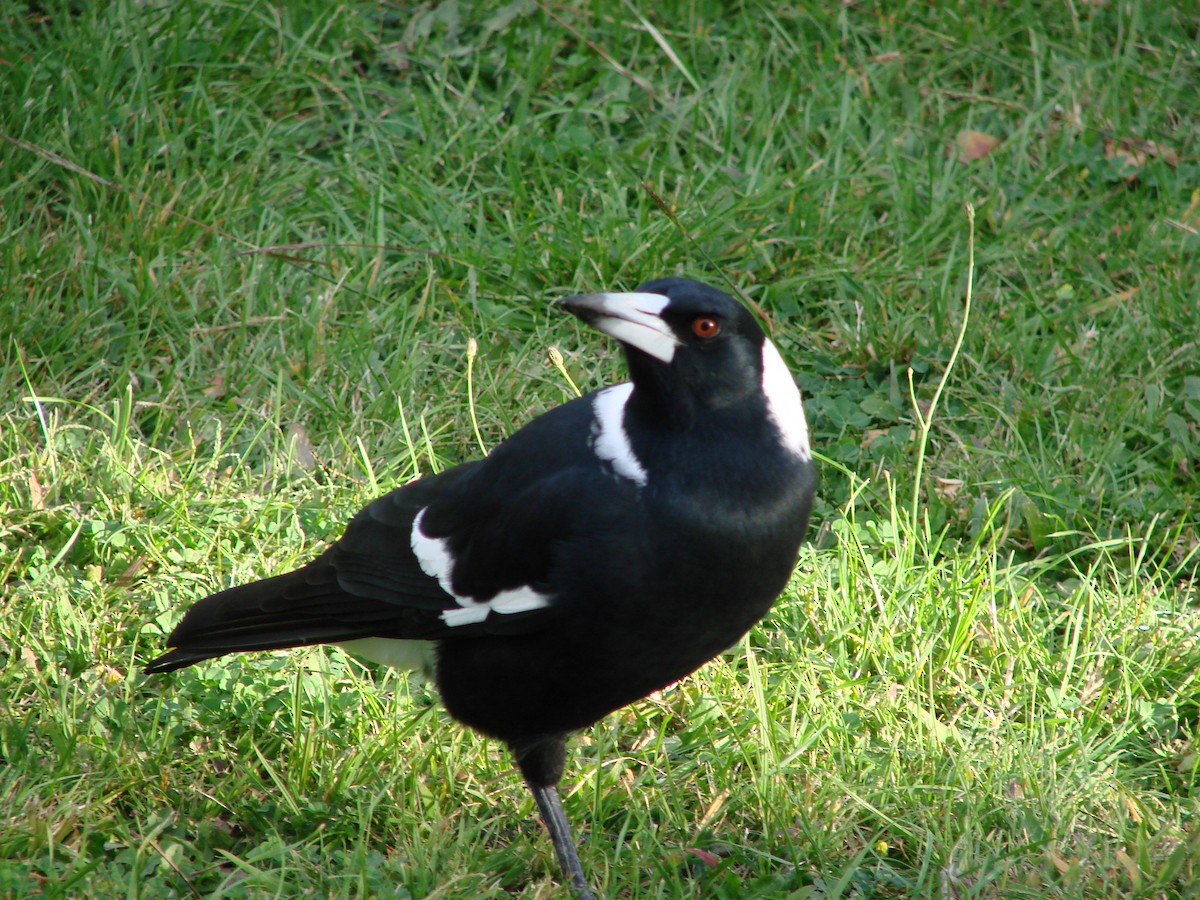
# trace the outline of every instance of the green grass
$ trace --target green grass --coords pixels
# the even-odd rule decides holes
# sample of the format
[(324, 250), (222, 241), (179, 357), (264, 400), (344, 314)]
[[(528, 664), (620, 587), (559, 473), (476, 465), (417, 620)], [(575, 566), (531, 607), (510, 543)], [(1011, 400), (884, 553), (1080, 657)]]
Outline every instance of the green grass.
[[(368, 498), (407, 478), (470, 458), (489, 446), (572, 391), (545, 356), (556, 345), (573, 380), (589, 389), (621, 375), (613, 347), (550, 310), (554, 297), (678, 272), (737, 286), (763, 310), (804, 391), (824, 468), (813, 536), (785, 598), (743, 644), (676, 687), (614, 715), (575, 740), (565, 799), (595, 885), (608, 897), (1188, 897), (1200, 890), (1200, 596), (1200, 233), (1200, 18), (1188, 3), (782, 4), (501, 4), (25, 3), (0, 1), (0, 810), (0, 897), (541, 897), (561, 895), (551, 848), (505, 753), (450, 723), (428, 689), (326, 650), (237, 658), (150, 680), (138, 673), (183, 608), (212, 589), (302, 563)], [(968, 269), (967, 201), (976, 209), (974, 296), (961, 352), (933, 417), (918, 484), (918, 402), (924, 408), (945, 376), (963, 314)], [(953, 147), (966, 128), (1005, 138), (986, 158), (964, 164)], [(1110, 152), (1120, 141), (1156, 143), (1136, 167)], [(480, 346), (467, 392), (469, 339)]]

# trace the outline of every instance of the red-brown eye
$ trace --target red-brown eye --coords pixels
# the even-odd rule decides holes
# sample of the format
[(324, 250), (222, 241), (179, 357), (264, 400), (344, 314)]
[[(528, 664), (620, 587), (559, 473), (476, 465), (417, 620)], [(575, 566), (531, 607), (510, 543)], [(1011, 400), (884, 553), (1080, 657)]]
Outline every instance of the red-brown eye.
[(719, 322), (714, 318), (706, 316), (700, 316), (693, 320), (692, 325), (692, 330), (694, 335), (702, 339), (709, 339), (714, 337), (720, 333), (721, 327)]

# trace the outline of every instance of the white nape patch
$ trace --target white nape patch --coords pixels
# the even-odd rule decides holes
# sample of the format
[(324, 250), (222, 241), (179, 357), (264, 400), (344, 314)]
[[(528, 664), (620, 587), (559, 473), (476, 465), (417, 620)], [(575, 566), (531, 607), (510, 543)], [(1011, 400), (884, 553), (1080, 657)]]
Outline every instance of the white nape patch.
[(590, 445), (597, 456), (611, 464), (615, 473), (644, 487), (649, 476), (634, 452), (624, 426), (624, 412), (633, 389), (632, 383), (623, 383), (600, 390), (593, 398), (594, 419), (591, 428)]
[(441, 617), (448, 626), (457, 626), (482, 622), (490, 613), (511, 614), (539, 609), (549, 605), (549, 597), (525, 586), (504, 590), (485, 600), (478, 600), (454, 593), (451, 579), (454, 563), (447, 540), (426, 535), (420, 525), (427, 508), (421, 510), (414, 519), (410, 539), (411, 548), (425, 574), (437, 580), (442, 589), (458, 603), (460, 607), (442, 610)]
[(665, 295), (640, 292), (604, 293), (590, 296), (596, 303), (595, 309), (601, 313), (601, 317), (591, 322), (594, 327), (618, 340), (668, 364), (672, 362), (676, 349), (681, 342), (661, 317), (662, 310), (670, 303)]
[(434, 659), (433, 646), (431, 641), (394, 639), (371, 637), (342, 642), (338, 646), (356, 656), (397, 669), (407, 670), (432, 671)]
[(774, 344), (768, 339), (764, 339), (762, 354), (763, 373), (762, 387), (767, 400), (768, 413), (779, 431), (784, 446), (801, 459), (808, 461), (811, 457), (808, 429), (800, 393), (790, 372)]

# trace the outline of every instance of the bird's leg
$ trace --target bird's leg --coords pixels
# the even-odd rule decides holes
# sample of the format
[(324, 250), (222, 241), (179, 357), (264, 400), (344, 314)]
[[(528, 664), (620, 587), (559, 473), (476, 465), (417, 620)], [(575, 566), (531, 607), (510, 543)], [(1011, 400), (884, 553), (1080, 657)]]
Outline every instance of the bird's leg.
[(589, 888), (580, 863), (575, 842), (558, 794), (556, 785), (562, 776), (565, 760), (565, 735), (552, 733), (511, 738), (507, 741), (519, 767), (535, 799), (541, 816), (549, 832), (562, 870), (579, 900), (595, 900), (595, 896)]
[(549, 831), (561, 868), (570, 881), (572, 888), (580, 900), (595, 900), (595, 896), (588, 886), (579, 859), (575, 842), (555, 785), (539, 785), (527, 780), (528, 785), (535, 799), (541, 815)]

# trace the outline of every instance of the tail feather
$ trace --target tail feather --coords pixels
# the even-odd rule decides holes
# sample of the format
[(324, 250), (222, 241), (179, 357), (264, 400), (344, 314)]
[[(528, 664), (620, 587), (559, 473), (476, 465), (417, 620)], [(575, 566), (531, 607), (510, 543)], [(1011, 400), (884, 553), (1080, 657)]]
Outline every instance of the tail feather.
[(293, 572), (249, 584), (237, 586), (210, 596), (192, 606), (166, 640), (169, 651), (148, 663), (144, 670), (148, 674), (168, 672), (202, 661), (235, 652), (280, 649), (329, 642), (339, 642), (369, 636), (362, 623), (350, 623), (323, 616), (297, 616), (294, 606), (286, 601), (294, 594), (313, 601), (323, 596), (334, 606), (341, 593), (331, 575), (306, 567)]

